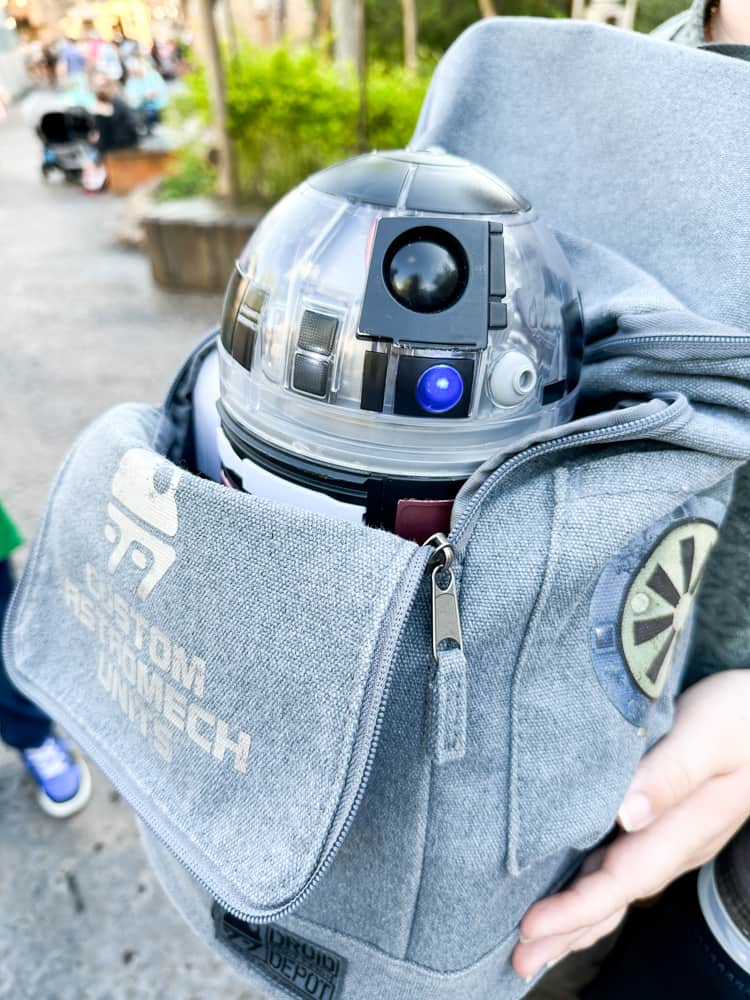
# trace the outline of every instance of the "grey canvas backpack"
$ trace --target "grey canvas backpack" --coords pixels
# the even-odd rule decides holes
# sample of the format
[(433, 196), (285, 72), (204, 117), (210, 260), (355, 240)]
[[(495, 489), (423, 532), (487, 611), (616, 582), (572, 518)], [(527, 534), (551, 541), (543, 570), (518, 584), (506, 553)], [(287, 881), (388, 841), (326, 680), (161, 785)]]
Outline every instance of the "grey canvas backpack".
[[(530, 903), (563, 883), (610, 829), (640, 756), (667, 730), (687, 660), (698, 585), (721, 573), (727, 590), (735, 583), (718, 562), (735, 472), (750, 456), (750, 305), (747, 289), (722, 272), (724, 245), (693, 235), (692, 247), (711, 248), (700, 275), (691, 255), (686, 278), (666, 239), (660, 281), (694, 297), (685, 307), (646, 272), (659, 270), (660, 249), (631, 264), (626, 230), (644, 221), (614, 205), (610, 231), (593, 210), (574, 212), (560, 179), (568, 230), (558, 234), (581, 286), (587, 337), (580, 417), (480, 468), (458, 497), (447, 551), (233, 491), (193, 474), (192, 388), (215, 339), (206, 338), (179, 373), (162, 408), (126, 404), (104, 415), (79, 437), (58, 475), (9, 618), (4, 651), (13, 679), (66, 727), (141, 816), (147, 852), (173, 900), (196, 931), (270, 997), (327, 1000), (512, 1000), (528, 990), (508, 964), (520, 920)], [(451, 120), (445, 105), (466, 109), (465, 89), (485, 62), (510, 106), (548, 83), (541, 66), (562, 65), (572, 94), (576, 65), (608, 66), (633, 103), (643, 104), (624, 84), (646, 66), (665, 88), (685, 64), (719, 97), (736, 68), (702, 78), (704, 54), (681, 52), (648, 40), (583, 27), (499, 21), (468, 32), (439, 68), (417, 137), (445, 147), (467, 135), (476, 141), (450, 150), (482, 160), (473, 122)], [(445, 573), (446, 552), (452, 561), (464, 646), (442, 641), (431, 603), (433, 573)], [(664, 120), (663, 144), (679, 148), (687, 127), (678, 114)], [(534, 199), (549, 181), (534, 161), (527, 183), (511, 178)], [(546, 111), (525, 121), (540, 144), (549, 124)], [(594, 184), (594, 167), (580, 165), (576, 185)], [(748, 206), (736, 197), (735, 218), (747, 220)], [(690, 243), (679, 221), (673, 239)], [(518, 60), (530, 71), (517, 83)], [(706, 299), (714, 282), (723, 298)]]

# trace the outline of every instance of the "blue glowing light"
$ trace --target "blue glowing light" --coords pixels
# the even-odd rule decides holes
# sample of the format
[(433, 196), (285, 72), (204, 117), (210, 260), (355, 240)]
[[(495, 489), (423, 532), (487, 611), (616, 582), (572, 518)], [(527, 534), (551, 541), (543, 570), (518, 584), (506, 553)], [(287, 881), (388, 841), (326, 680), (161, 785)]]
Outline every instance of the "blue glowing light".
[(416, 399), (420, 406), (429, 413), (443, 413), (449, 411), (461, 400), (464, 390), (464, 384), (462, 376), (453, 366), (446, 364), (436, 364), (425, 370), (419, 377), (416, 387)]

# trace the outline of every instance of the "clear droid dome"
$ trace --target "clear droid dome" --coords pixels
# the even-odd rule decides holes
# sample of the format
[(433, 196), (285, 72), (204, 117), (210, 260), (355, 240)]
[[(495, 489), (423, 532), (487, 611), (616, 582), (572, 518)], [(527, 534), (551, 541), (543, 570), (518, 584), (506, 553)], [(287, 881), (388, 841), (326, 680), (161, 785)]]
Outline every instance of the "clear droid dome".
[(286, 455), (335, 470), (432, 480), (465, 478), (490, 455), (515, 447), (526, 435), (565, 421), (571, 417), (583, 350), (580, 305), (568, 264), (556, 240), (526, 201), (494, 176), (467, 161), (438, 152), (398, 151), (365, 155), (317, 173), (282, 199), (264, 219), (237, 262), (225, 299), (219, 348), (222, 423), (257, 450)]

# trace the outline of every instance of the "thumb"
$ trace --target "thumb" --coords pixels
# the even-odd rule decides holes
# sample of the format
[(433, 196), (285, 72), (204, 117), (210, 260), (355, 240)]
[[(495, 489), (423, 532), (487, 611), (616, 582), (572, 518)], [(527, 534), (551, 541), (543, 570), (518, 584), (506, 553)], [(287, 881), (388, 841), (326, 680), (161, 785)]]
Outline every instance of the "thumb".
[[(679, 699), (673, 729), (645, 755), (638, 768), (619, 811), (618, 820), (622, 828), (629, 832), (643, 829), (655, 819), (687, 798), (712, 776), (733, 771), (738, 764), (734, 734), (737, 708), (750, 693), (746, 677), (738, 678), (739, 671), (732, 671), (721, 677), (712, 677), (694, 686)], [(741, 715), (743, 732), (747, 721), (744, 707)]]

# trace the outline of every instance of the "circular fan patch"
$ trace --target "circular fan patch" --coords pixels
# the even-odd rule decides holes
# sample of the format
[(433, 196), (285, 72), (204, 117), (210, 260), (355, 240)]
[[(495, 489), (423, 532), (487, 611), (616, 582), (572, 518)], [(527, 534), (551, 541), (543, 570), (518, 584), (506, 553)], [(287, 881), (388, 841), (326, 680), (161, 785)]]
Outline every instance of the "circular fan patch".
[(627, 592), (621, 613), (620, 636), (624, 658), (635, 682), (647, 697), (655, 699), (661, 694), (679, 645), (679, 637), (688, 624), (697, 589), (707, 560), (718, 534), (716, 526), (708, 521), (688, 521), (668, 531), (651, 551)]
[(696, 497), (654, 522), (627, 543), (606, 565), (597, 582), (590, 607), (589, 646), (596, 675), (608, 697), (626, 719), (637, 726), (647, 726), (655, 702), (665, 689), (668, 679), (683, 668), (688, 649), (692, 612), (701, 578), (725, 511), (724, 504), (714, 498)]

